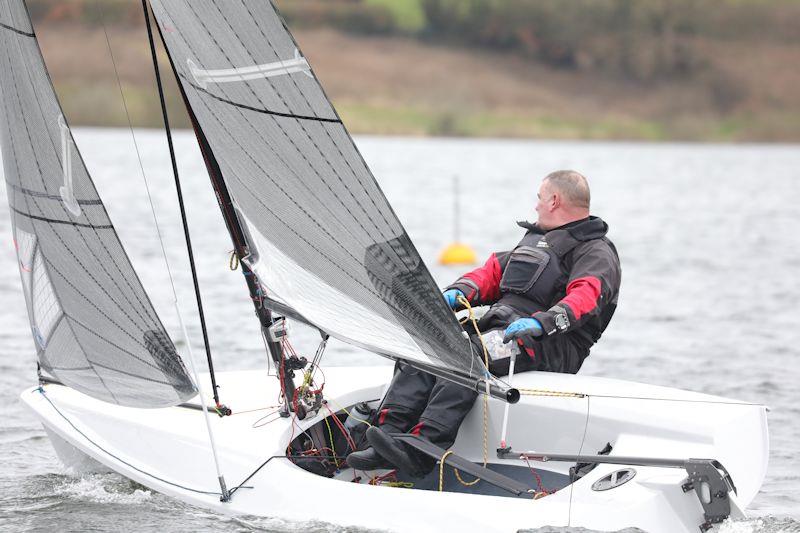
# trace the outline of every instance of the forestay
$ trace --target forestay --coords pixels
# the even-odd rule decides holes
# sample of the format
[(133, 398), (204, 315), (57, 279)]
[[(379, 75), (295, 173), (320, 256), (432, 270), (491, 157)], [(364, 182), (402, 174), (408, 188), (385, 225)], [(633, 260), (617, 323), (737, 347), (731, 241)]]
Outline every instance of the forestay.
[(250, 265), (271, 297), (287, 304), (315, 325), (338, 338), (384, 355), (423, 362), (473, 377), (484, 377), (484, 365), (472, 352), (451, 310), (446, 306), (433, 279), (323, 91), (312, 70), (271, 2), (260, 0), (153, 0), (151, 4), (183, 90), (212, 150), (228, 189), (258, 247), (260, 259), (250, 258)]
[(151, 407), (174, 405), (195, 395), (195, 387), (132, 267), (78, 151), (51, 84), (24, 3), (20, 0), (0, 0), (0, 137), (14, 236), (27, 307), (40, 365), (46, 371), (73, 388), (96, 398), (128, 406)]

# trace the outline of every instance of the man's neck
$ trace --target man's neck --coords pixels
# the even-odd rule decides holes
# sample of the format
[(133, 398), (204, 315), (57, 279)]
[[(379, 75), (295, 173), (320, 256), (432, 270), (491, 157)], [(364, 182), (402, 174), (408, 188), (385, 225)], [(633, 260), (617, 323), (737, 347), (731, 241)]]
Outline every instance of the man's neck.
[(546, 231), (551, 231), (559, 229), (563, 229), (577, 225), (589, 219), (589, 215), (576, 218), (570, 217), (563, 219), (557, 222), (555, 226), (547, 229), (541, 228)]

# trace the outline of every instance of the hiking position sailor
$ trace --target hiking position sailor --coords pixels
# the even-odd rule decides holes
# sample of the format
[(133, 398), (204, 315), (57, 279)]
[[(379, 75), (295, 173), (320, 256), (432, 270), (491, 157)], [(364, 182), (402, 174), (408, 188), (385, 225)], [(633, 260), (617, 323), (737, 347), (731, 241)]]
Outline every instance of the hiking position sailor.
[[(590, 215), (590, 191), (586, 178), (577, 172), (565, 170), (551, 173), (543, 179), (538, 192), (537, 223), (519, 222), (526, 234), (513, 250), (492, 254), (483, 266), (466, 274), (444, 290), (444, 297), (453, 310), (462, 307), (460, 301), (463, 297), (472, 305), (491, 305), (477, 325), (484, 337), (502, 335), (502, 342), (516, 342), (516, 350), (502, 350), (515, 356), (515, 372), (535, 370), (576, 374), (590, 350), (607, 326), (616, 308), (621, 279), (619, 259), (614, 245), (606, 236), (608, 226), (602, 219)], [(435, 462), (391, 437), (390, 433), (413, 433), (444, 449), (452, 446), (462, 422), (474, 403), (477, 392), (398, 363), (393, 379), (376, 415), (375, 426), (367, 431), (368, 449), (350, 453), (346, 460), (351, 467), (364, 470), (395, 467), (414, 475), (423, 476), (433, 468)], [(507, 375), (511, 358), (492, 355), (488, 369), (496, 376)], [(475, 331), (469, 331), (478, 353), (484, 353)]]

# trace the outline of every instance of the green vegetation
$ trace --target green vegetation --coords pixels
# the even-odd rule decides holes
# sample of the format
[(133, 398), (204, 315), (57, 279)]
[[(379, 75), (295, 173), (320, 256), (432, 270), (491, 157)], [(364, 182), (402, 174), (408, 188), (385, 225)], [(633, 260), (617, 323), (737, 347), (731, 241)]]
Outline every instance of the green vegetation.
[[(800, 141), (800, 49), (800, 0), (275, 0), (351, 131), (356, 133), (604, 139), (760, 141)], [(130, 0), (28, 0), (53, 79), (72, 122), (96, 125), (128, 125), (104, 37), (103, 23), (112, 42), (133, 124), (158, 127), (160, 120), (143, 33), (141, 5)], [(174, 89), (169, 97), (174, 111), (182, 108)], [(187, 126), (186, 118), (176, 111), (175, 126)]]
[(421, 3), (417, 0), (364, 0), (366, 5), (373, 6), (379, 6), (388, 10), (395, 21), (395, 27), (404, 32), (409, 33), (415, 33), (419, 32), (425, 28), (426, 19)]
[(554, 139), (667, 141), (671, 140), (733, 142), (755, 139), (766, 141), (781, 141), (796, 135), (800, 128), (800, 112), (787, 116), (741, 116), (718, 118), (680, 116), (670, 120), (651, 120), (613, 115), (569, 118), (548, 114), (495, 112), (479, 112), (455, 113), (441, 110), (399, 106), (385, 107), (343, 103), (337, 106), (343, 119), (350, 129), (366, 134), (465, 137), (547, 138)]

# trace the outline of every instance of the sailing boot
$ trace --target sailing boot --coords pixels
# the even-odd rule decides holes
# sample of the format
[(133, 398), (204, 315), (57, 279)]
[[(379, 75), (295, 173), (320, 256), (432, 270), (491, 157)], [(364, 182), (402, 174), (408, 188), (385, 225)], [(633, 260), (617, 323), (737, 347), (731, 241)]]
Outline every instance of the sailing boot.
[(418, 478), (424, 477), (431, 469), (422, 459), (421, 455), (412, 448), (397, 440), (382, 429), (374, 426), (368, 429), (366, 435), (368, 441), (379, 456), (385, 458), (391, 465), (399, 470), (412, 476)]
[[(396, 467), (389, 461), (388, 461), (373, 448), (367, 437), (367, 441), (370, 445), (367, 449), (351, 452), (346, 458), (347, 464), (354, 469), (367, 471), (381, 469), (393, 469)], [(385, 408), (377, 413), (377, 419), (373, 421), (376, 425), (382, 427), (387, 432), (395, 432), (402, 433), (406, 427), (411, 425), (406, 419), (408, 413), (403, 410)], [(375, 427), (376, 426), (367, 427), (367, 433)], [(388, 417), (391, 409), (392, 416)]]
[[(380, 469), (392, 469), (396, 467), (389, 461), (388, 461), (373, 448), (372, 444), (367, 435), (367, 442), (371, 445), (363, 450), (351, 452), (346, 459), (347, 464), (354, 469), (366, 471)], [(385, 408), (377, 413), (376, 425), (368, 428), (367, 433), (378, 426), (387, 432), (403, 433), (411, 423), (407, 421), (408, 413), (402, 409), (395, 409)], [(393, 414), (389, 417), (389, 411)]]
[[(398, 363), (395, 368), (394, 377), (373, 422), (375, 426), (379, 427), (386, 433), (406, 433), (419, 420), (419, 416), (427, 406), (428, 399), (437, 379), (430, 375), (405, 366)], [(359, 470), (372, 470), (386, 468), (395, 468), (398, 464), (387, 460), (375, 447), (371, 446), (364, 450), (353, 452), (347, 456), (346, 462), (352, 467)], [(372, 444), (367, 436), (368, 443)]]
[(352, 469), (368, 471), (382, 469), (394, 469), (393, 465), (379, 454), (371, 446), (364, 450), (353, 452), (346, 457), (346, 462)]

